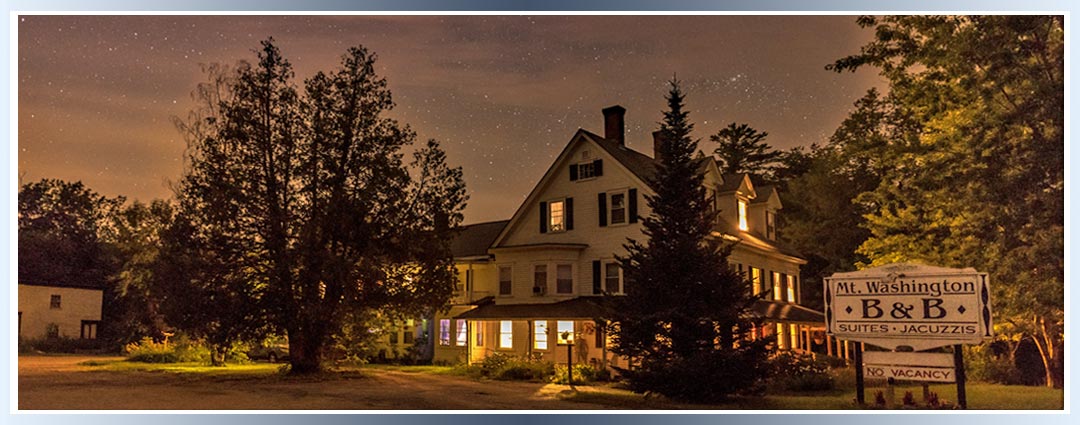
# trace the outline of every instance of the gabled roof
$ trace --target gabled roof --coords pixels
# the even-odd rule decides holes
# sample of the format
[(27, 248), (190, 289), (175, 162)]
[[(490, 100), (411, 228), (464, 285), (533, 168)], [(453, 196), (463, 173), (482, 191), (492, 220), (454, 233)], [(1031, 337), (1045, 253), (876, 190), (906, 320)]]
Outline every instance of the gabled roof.
[(644, 187), (649, 187), (647, 176), (655, 172), (655, 163), (651, 158), (640, 153), (624, 147), (618, 147), (617, 142), (609, 140), (582, 129), (578, 129), (574, 135), (553, 162), (540, 180), (533, 188), (506, 225), (492, 243), (492, 246), (498, 246), (526, 212), (529, 206), (534, 204), (541, 189), (547, 185), (556, 175), (562, 163), (566, 161), (573, 147), (580, 143), (591, 142), (599, 146), (613, 158), (618, 165), (629, 170), (634, 177), (638, 178)]
[(738, 238), (744, 245), (756, 248), (760, 250), (771, 251), (796, 259), (801, 265), (807, 262), (802, 257), (800, 253), (778, 241), (768, 239), (756, 232), (740, 230), (721, 216), (717, 216), (717, 221), (713, 228), (713, 231)]
[(478, 256), (483, 256), (487, 255), (487, 250), (492, 243), (509, 221), (509, 220), (497, 221), (473, 224), (461, 227), (451, 243), (451, 251), (454, 258), (458, 258)]

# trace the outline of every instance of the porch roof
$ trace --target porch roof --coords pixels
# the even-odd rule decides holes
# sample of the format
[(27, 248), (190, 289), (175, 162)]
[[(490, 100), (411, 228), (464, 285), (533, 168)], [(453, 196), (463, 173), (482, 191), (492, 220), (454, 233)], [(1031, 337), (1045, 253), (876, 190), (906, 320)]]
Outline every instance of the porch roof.
[(479, 320), (537, 319), (594, 319), (601, 316), (601, 309), (597, 302), (592, 299), (597, 297), (579, 297), (552, 303), (508, 304), (486, 303), (455, 317), (456, 319)]
[(754, 306), (754, 312), (767, 321), (819, 325), (823, 325), (825, 321), (823, 313), (817, 311), (797, 304), (768, 300), (758, 300)]

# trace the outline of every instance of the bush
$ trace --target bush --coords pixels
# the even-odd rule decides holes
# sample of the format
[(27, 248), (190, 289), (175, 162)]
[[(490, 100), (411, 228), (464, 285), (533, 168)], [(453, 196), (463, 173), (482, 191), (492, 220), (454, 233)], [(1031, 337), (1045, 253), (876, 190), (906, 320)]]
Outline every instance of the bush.
[(31, 340), (24, 340), (19, 342), (18, 351), (22, 353), (42, 352), (49, 353), (100, 353), (107, 350), (107, 343), (98, 339), (81, 339), (61, 337), (59, 338), (47, 338)]
[[(575, 384), (586, 384), (602, 380), (607, 380), (607, 374), (599, 368), (591, 365), (578, 363), (573, 365), (573, 380)], [(553, 383), (562, 384), (567, 384), (567, 367), (563, 364), (556, 364), (551, 379)]]
[(768, 373), (767, 363), (761, 360), (766, 356), (764, 345), (748, 344), (739, 350), (711, 351), (701, 352), (689, 358), (661, 359), (643, 361), (639, 369), (617, 369), (627, 381), (630, 389), (635, 392), (644, 393), (655, 392), (670, 398), (697, 403), (706, 403), (724, 401), (732, 394), (752, 394), (760, 391), (760, 381)]
[(180, 335), (171, 341), (156, 342), (148, 337), (144, 337), (140, 342), (128, 344), (124, 350), (128, 361), (151, 363), (210, 362), (210, 352), (206, 347)]
[(785, 392), (790, 391), (797, 392), (830, 390), (835, 388), (835, 381), (826, 360), (817, 359), (811, 355), (794, 353), (789, 351), (784, 351), (776, 354), (769, 359), (770, 374), (767, 387), (770, 392)]
[(1006, 355), (997, 355), (989, 344), (965, 347), (965, 367), (968, 379), (981, 382), (1011, 385), (1019, 385), (1024, 383), (1020, 371), (1012, 360)]
[(551, 363), (534, 359), (521, 358), (501, 353), (494, 353), (485, 357), (478, 366), (465, 366), (464, 374), (471, 376), (478, 374), (483, 377), (500, 380), (517, 380), (540, 381), (547, 380), (554, 372), (554, 367)]

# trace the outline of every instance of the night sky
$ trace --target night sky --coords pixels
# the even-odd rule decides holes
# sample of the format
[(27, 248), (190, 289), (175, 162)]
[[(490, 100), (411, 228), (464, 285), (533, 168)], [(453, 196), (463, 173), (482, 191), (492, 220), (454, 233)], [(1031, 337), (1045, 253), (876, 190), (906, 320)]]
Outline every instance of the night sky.
[(713, 150), (707, 137), (734, 120), (770, 133), (767, 143), (782, 149), (826, 140), (867, 88), (885, 85), (873, 70), (841, 74), (824, 71), (825, 64), (856, 51), (872, 37), (872, 31), (859, 28), (851, 16), (666, 16), (662, 17), (526, 16), (20, 16), (18, 24), (18, 159), (21, 184), (45, 178), (80, 180), (101, 194), (145, 201), (172, 196), (169, 184), (181, 176), (184, 143), (169, 117), (186, 115), (194, 104), (189, 94), (204, 77), (199, 64), (253, 59), (260, 40), (272, 36), (296, 70), (298, 84), (318, 70), (334, 70), (347, 47), (362, 44), (378, 54), (378, 73), (387, 79), (397, 105), (391, 115), (412, 126), (421, 141), (432, 137), (441, 141), (452, 163), (463, 166), (471, 199), (465, 213), (467, 223), (509, 218), (578, 128), (603, 134), (601, 108), (619, 103), (627, 109), (627, 146), (651, 154), (651, 133), (661, 118), (668, 81), (675, 73), (684, 84), (690, 116), (703, 149)]

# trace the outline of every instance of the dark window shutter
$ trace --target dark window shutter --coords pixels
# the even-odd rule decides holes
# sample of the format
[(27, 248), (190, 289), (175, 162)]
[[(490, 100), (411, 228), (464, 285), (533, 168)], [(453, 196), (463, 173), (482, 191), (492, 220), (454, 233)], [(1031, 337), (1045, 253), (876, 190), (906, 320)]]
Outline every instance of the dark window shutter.
[(598, 259), (592, 262), (593, 280), (593, 294), (601, 294), (601, 263)]
[(599, 193), (598, 196), (599, 225), (601, 227), (607, 226), (607, 200), (606, 193)]
[(594, 170), (594, 175), (598, 177), (603, 175), (602, 159), (597, 159), (593, 162)]
[(638, 222), (637, 201), (637, 188), (631, 188), (628, 192), (628, 196), (629, 222), (634, 223)]
[(569, 171), (569, 175), (570, 181), (574, 181), (578, 180), (578, 165), (576, 164), (571, 164), (570, 167)]
[(547, 233), (547, 223), (548, 219), (547, 202), (540, 202), (539, 205), (540, 212), (539, 216), (540, 224), (540, 233)]
[(573, 198), (568, 197), (565, 201), (565, 221), (567, 230), (574, 230), (574, 215)]

